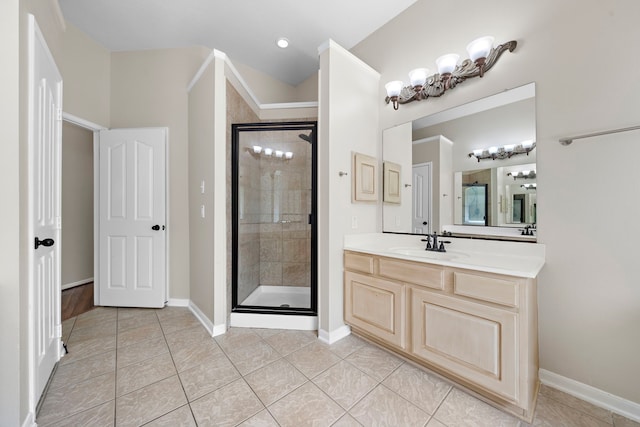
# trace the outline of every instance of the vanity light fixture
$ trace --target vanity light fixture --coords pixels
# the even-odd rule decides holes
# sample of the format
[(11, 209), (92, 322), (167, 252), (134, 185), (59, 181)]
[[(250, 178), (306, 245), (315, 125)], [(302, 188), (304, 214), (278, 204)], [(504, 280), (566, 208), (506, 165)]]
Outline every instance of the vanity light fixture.
[(534, 184), (522, 184), (520, 187), (524, 188), (526, 190), (536, 190), (537, 188), (537, 184), (533, 183)]
[(507, 176), (509, 176), (513, 177), (514, 181), (517, 179), (535, 179), (536, 177), (536, 172), (537, 171), (534, 170), (530, 171), (523, 171), (511, 173), (507, 173)]
[(516, 47), (518, 42), (512, 41), (493, 47), (494, 38), (490, 36), (475, 39), (467, 45), (468, 58), (458, 65), (459, 55), (455, 54), (449, 54), (441, 56), (436, 60), (437, 73), (427, 78), (428, 69), (420, 68), (413, 70), (409, 73), (410, 83), (406, 87), (402, 81), (392, 81), (384, 85), (388, 96), (384, 99), (387, 104), (391, 102), (394, 110), (398, 110), (399, 105), (432, 97), (438, 97), (444, 94), (447, 90), (455, 88), (459, 84), (472, 77), (483, 77), (485, 72), (492, 68), (502, 54), (508, 49), (511, 53)]
[(490, 147), (486, 149), (477, 149), (467, 155), (470, 157), (476, 157), (478, 161), (488, 159), (494, 160), (499, 159), (507, 159), (512, 157), (515, 155), (524, 154), (528, 155), (536, 147), (536, 143), (533, 141), (526, 141), (517, 145), (507, 145), (500, 147)]

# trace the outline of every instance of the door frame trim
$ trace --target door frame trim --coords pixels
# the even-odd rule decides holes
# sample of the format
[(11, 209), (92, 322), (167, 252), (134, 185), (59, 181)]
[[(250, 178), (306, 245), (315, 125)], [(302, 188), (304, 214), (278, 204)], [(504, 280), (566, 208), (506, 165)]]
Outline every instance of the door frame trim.
[[(412, 165), (412, 185), (416, 185), (413, 181), (413, 169), (416, 167), (429, 166), (429, 173), (428, 194), (428, 200), (429, 204), (428, 211), (428, 227), (429, 234), (432, 230), (433, 224), (433, 170), (433, 162), (429, 161), (430, 162), (424, 162)], [(412, 204), (412, 223), (413, 219), (414, 210)], [(412, 231), (413, 229), (413, 222), (412, 224)], [(440, 224), (437, 225), (440, 227)]]

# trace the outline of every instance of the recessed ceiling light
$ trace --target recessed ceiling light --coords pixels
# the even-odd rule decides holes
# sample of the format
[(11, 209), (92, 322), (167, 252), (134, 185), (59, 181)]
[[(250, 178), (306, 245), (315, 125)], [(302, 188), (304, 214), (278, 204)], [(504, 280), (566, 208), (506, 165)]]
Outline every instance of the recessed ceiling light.
[(276, 41), (277, 46), (283, 49), (288, 47), (289, 43), (289, 41), (287, 38), (281, 37), (280, 39), (279, 37)]

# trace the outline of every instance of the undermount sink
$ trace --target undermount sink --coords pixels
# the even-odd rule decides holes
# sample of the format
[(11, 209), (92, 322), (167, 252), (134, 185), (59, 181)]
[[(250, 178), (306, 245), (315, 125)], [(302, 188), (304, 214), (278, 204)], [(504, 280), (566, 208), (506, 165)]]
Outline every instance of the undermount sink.
[(455, 251), (442, 252), (428, 251), (423, 249), (419, 249), (414, 247), (394, 247), (387, 250), (390, 252), (396, 254), (422, 258), (442, 260), (450, 260), (462, 257), (468, 257), (468, 255)]

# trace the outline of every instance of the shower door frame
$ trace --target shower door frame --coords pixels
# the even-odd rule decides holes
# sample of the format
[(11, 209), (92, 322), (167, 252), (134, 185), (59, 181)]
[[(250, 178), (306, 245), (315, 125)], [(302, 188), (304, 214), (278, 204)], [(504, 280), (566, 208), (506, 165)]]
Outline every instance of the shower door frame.
[[(287, 122), (240, 123), (231, 125), (232, 155), (231, 161), (232, 181), (232, 265), (232, 312), (237, 313), (271, 314), (288, 315), (300, 315), (317, 316), (317, 310), (317, 165), (317, 121), (293, 121)], [(310, 308), (278, 307), (239, 305), (238, 300), (238, 274), (239, 224), (238, 217), (239, 209), (238, 205), (239, 201), (239, 142), (240, 132), (257, 132), (270, 130), (275, 131), (286, 131), (290, 130), (303, 131), (312, 131), (311, 152), (312, 163), (311, 178), (311, 212), (308, 220), (311, 227), (310, 247)]]

